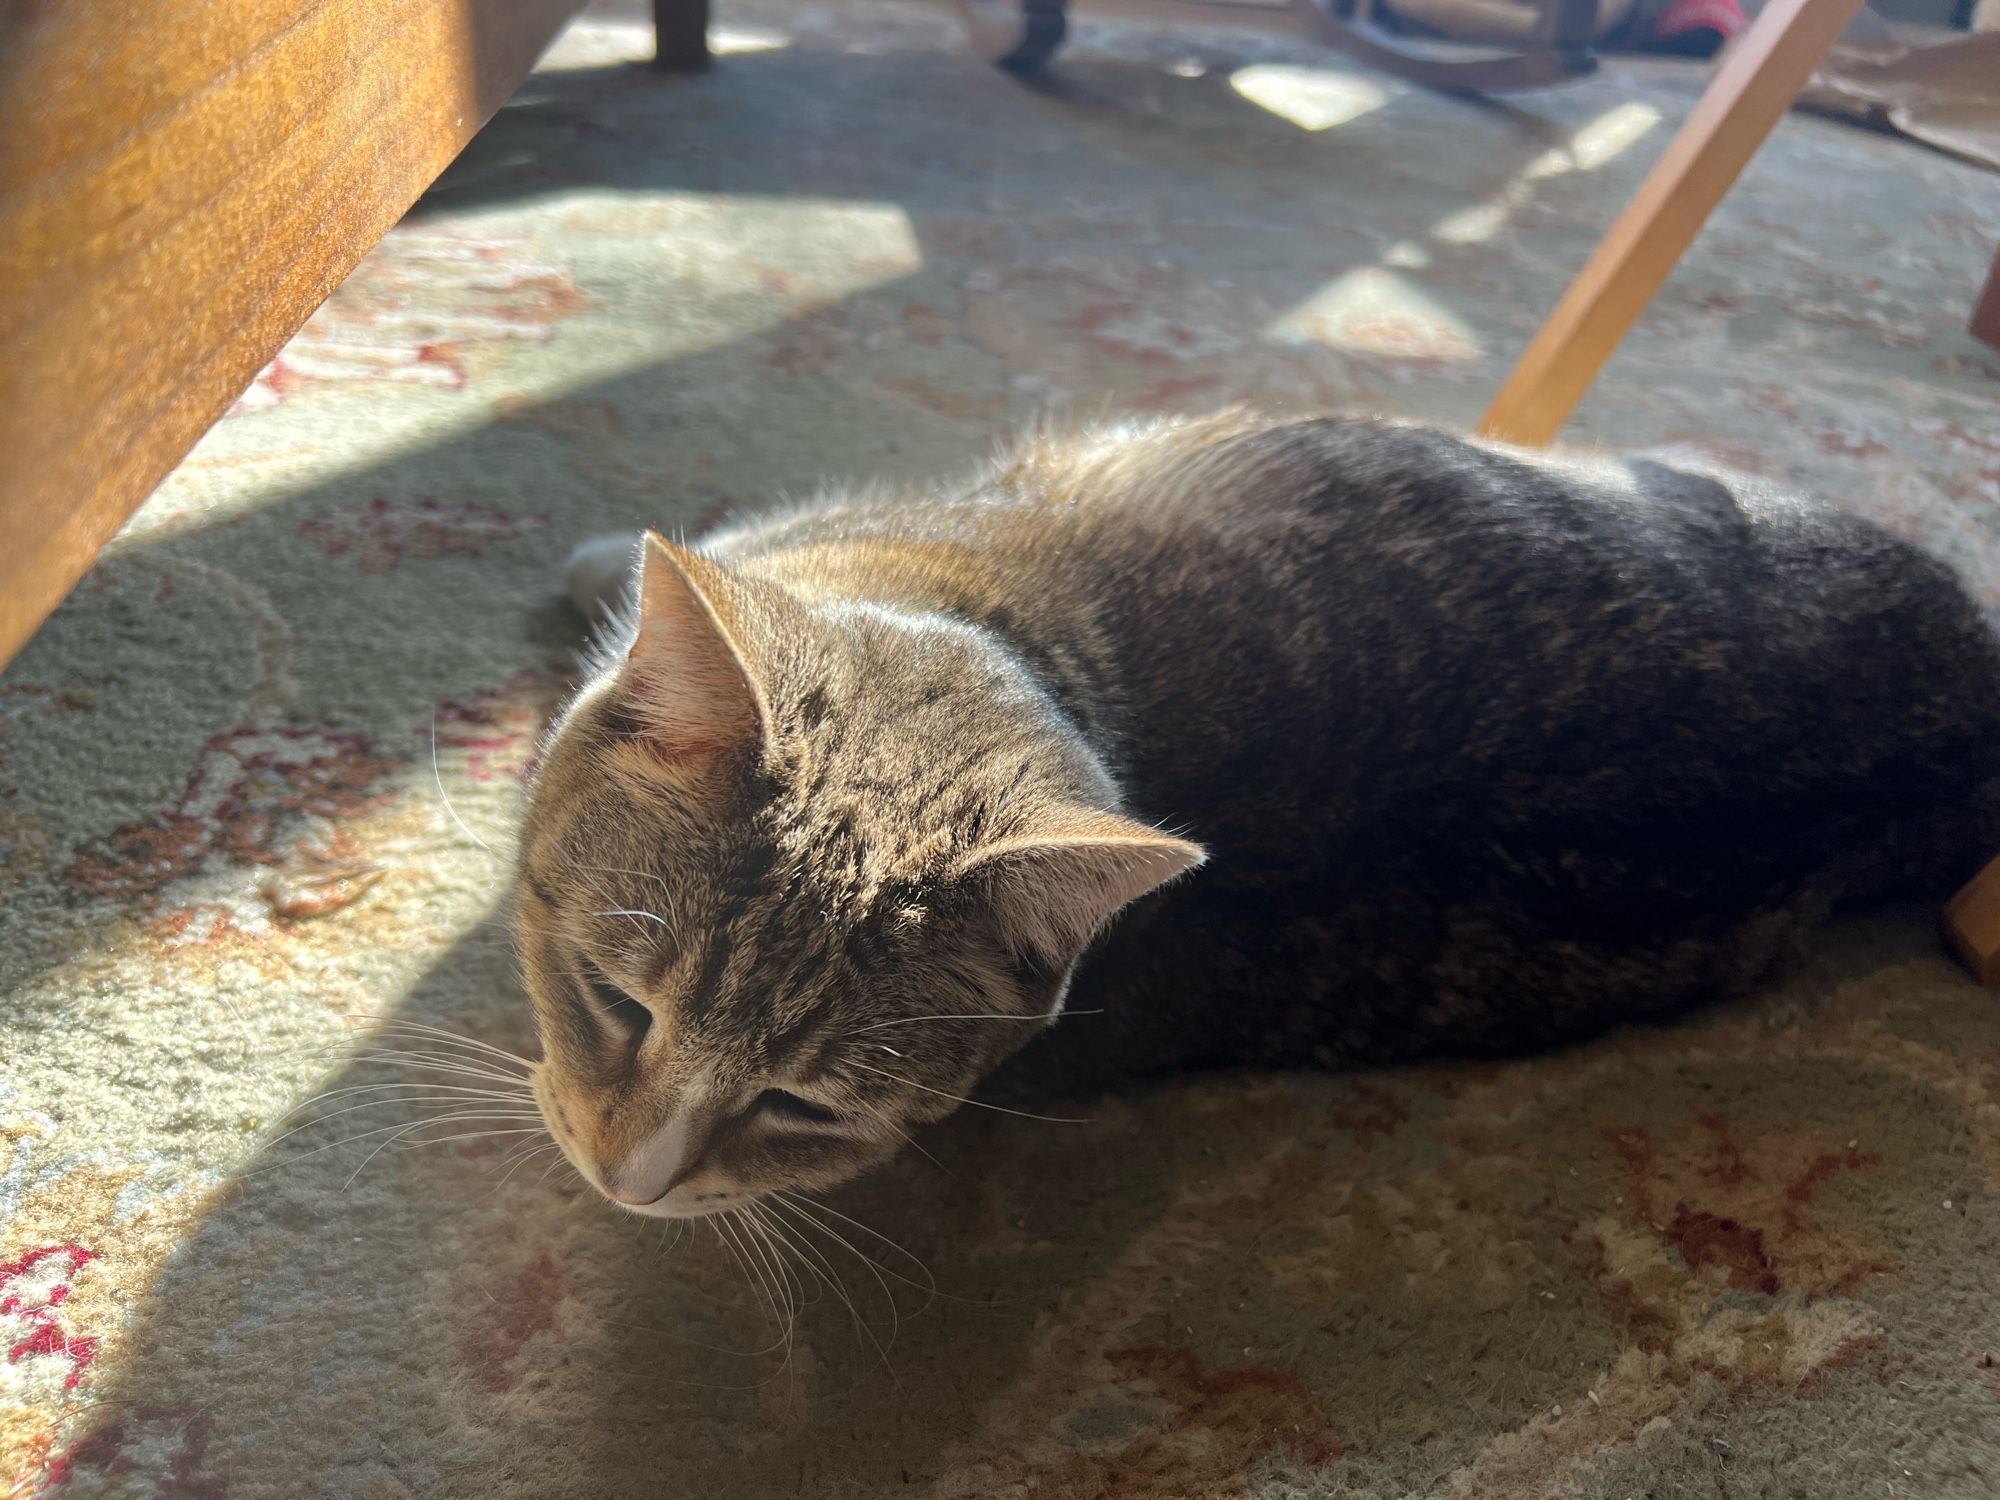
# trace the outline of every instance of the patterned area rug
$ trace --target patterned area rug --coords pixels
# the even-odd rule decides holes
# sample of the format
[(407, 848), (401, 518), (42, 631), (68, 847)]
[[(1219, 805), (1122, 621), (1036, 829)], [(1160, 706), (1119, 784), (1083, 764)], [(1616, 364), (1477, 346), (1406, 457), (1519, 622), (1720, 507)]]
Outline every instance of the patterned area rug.
[[(468, 1078), (363, 1061), (363, 1043), (442, 1056), (420, 1025), (523, 1051), (531, 1045), (503, 926), (508, 843), (538, 725), (568, 678), (578, 629), (555, 598), (556, 566), (575, 538), (611, 527), (686, 527), (835, 478), (953, 472), (1033, 413), (1359, 405), (1466, 422), (1696, 95), (1697, 69), (1620, 63), (1579, 87), (1502, 106), (1448, 101), (1255, 37), (1086, 30), (1051, 87), (1030, 90), (968, 59), (944, 11), (821, 3), (729, 6), (719, 67), (693, 82), (641, 69), (645, 31), (610, 21), (583, 27), (243, 397), (0, 683), (0, 1478), (13, 1496), (720, 1497), (1975, 1496), (2000, 1489), (2000, 1010), (1937, 953), (1927, 912), (1894, 914), (1829, 935), (1811, 971), (1760, 1001), (1537, 1060), (1339, 1076), (1220, 1076), (1087, 1103), (1087, 1126), (968, 1116), (830, 1206), (787, 1256), (707, 1230), (668, 1244), (581, 1192)], [(2000, 231), (2000, 179), (1898, 142), (1798, 118), (1784, 125), (1580, 413), (1575, 435), (1631, 447), (1684, 441), (1874, 514), (1950, 558), (2000, 605), (2000, 360), (1960, 330)]]

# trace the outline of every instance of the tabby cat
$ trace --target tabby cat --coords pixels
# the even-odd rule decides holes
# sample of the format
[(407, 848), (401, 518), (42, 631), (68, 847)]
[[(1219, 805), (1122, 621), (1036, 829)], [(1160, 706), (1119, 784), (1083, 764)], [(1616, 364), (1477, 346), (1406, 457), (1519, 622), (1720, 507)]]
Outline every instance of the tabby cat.
[(687, 1217), (850, 1178), (979, 1089), (1072, 1091), (1163, 1069), (1226, 1064), (1333, 1064), (1533, 1047), (1757, 985), (1795, 958), (1802, 932), (1840, 903), (1949, 888), (2000, 843), (2000, 646), (1949, 571), (1869, 523), (1745, 481), (1654, 461), (1555, 461), (1386, 420), (1227, 418), (1040, 440), (956, 492), (838, 496), (682, 547), (649, 534), (640, 545), (634, 617), (552, 731), (532, 787), (520, 854), (519, 942), (544, 1044), (535, 1090), (555, 1137), (593, 1185), (644, 1214)]

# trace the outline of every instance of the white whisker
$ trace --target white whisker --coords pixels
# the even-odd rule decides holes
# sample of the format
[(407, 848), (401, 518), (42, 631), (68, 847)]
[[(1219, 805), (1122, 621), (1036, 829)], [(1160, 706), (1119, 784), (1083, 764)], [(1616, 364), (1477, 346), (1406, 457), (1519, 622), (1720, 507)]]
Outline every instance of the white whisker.
[(1084, 1124), (1093, 1123), (1089, 1118), (1047, 1116), (980, 1101), (921, 1084), (892, 1073), (849, 1059), (851, 1065), (902, 1085), (968, 1105), (1022, 1118), (1052, 1123), (1065, 1123)]
[(910, 1147), (948, 1177), (956, 1180), (956, 1175), (915, 1139), (913, 1135), (903, 1129), (885, 1114), (866, 1107), (865, 1101), (850, 1101), (843, 1106), (852, 1114), (882, 1129)]
[(525, 1086), (530, 1081), (525, 1076), (508, 1072), (473, 1061), (462, 1060), (454, 1054), (378, 1048), (352, 1054), (351, 1060), (357, 1065), (372, 1064), (399, 1065), (432, 1072), (454, 1074), (518, 1086)]
[[(865, 1025), (843, 1034), (851, 1036), (889, 1027), (936, 1021), (1001, 1021), (1021, 1023), (1049, 1023), (1049, 1018), (1041, 1015), (1021, 1016), (998, 1013), (961, 1013), (957, 1014), (929, 1014), (892, 1018)], [(1063, 1011), (1063, 1017), (1097, 1015), (1105, 1013), (1102, 1009)]]
[(620, 867), (599, 867), (585, 866), (585, 871), (592, 873), (622, 875), (648, 881), (659, 887), (663, 895), (667, 916), (661, 925), (678, 924), (680, 916), (672, 885), (657, 873)]
[(494, 1195), (502, 1190), (520, 1168), (544, 1152), (560, 1151), (560, 1144), (552, 1140), (541, 1144), (530, 1142), (515, 1149), (505, 1160), (503, 1164), (505, 1169), (492, 1191)]
[(820, 1202), (806, 1199), (800, 1195), (781, 1191), (773, 1195), (806, 1219), (840, 1240), (853, 1253), (860, 1256), (861, 1252), (820, 1219), (819, 1214), (830, 1215), (881, 1244), (911, 1264), (925, 1278), (920, 1283), (874, 1261), (873, 1257), (861, 1256), (888, 1274), (925, 1293), (927, 1298), (940, 1296), (934, 1276), (922, 1260), (906, 1248), (871, 1227)]
[[(639, 880), (648, 880), (660, 889), (660, 904), (666, 907), (666, 917), (655, 912), (638, 912), (638, 916), (647, 916), (662, 926), (680, 926), (680, 902), (674, 901), (674, 886), (650, 870), (627, 870), (615, 864), (586, 864), (583, 869), (590, 874), (620, 874)], [(600, 916), (632, 916), (632, 912), (600, 912)]]
[(795, 1349), (794, 1343), (797, 1320), (797, 1304), (793, 1294), (794, 1283), (782, 1259), (777, 1256), (768, 1237), (743, 1210), (730, 1210), (729, 1214), (742, 1234), (747, 1252), (756, 1256), (774, 1304), (782, 1300), (785, 1321), (784, 1338), (785, 1357), (772, 1378), (784, 1373), (790, 1366)]
[[(476, 1107), (498, 1111), (498, 1105), (517, 1101), (470, 1099), (460, 1095), (411, 1094), (397, 1097), (366, 1100), (319, 1114), (284, 1131), (264, 1145), (267, 1150), (298, 1134), (337, 1118), (360, 1110), (400, 1104), (436, 1104), (456, 1109)], [(511, 1111), (505, 1115), (511, 1119), (540, 1119), (539, 1112)]]
[[(377, 1051), (377, 1041), (430, 1048), (441, 1045), (436, 1039), (390, 1031), (363, 1040), (357, 1045), (338, 1042), (321, 1042), (279, 1052), (277, 1056), (285, 1058), (310, 1058), (338, 1061), (365, 1061), (375, 1055), (398, 1056), (394, 1051)], [(499, 1070), (495, 1059), (467, 1051), (445, 1050), (423, 1054), (452, 1061), (460, 1065), (475, 1065)], [(525, 1077), (518, 1073), (509, 1073), (510, 1078)]]
[[(846, 1306), (855, 1329), (874, 1346), (884, 1367), (900, 1386), (888, 1354), (900, 1328), (900, 1316), (892, 1294), (877, 1272), (876, 1276), (891, 1314), (892, 1323), (889, 1341), (886, 1345), (862, 1315), (837, 1272), (823, 1254), (801, 1233), (797, 1239), (780, 1227), (781, 1221), (772, 1217), (767, 1221), (801, 1257), (814, 1273)], [(874, 1272), (876, 1268), (850, 1244), (844, 1246)], [(783, 1206), (773, 1199), (769, 1202), (774, 1211)], [(826, 1233), (824, 1226), (816, 1226)]]
[(374, 1028), (387, 1033), (415, 1033), (428, 1040), (485, 1053), (493, 1059), (532, 1068), (533, 1061), (479, 1038), (421, 1021), (401, 1013), (386, 1012), (361, 1012), (345, 1018), (346, 1024), (355, 1029)]
[(374, 1067), (402, 1067), (417, 1071), (457, 1076), (519, 1089), (526, 1089), (532, 1082), (530, 1075), (503, 1071), (478, 1058), (451, 1053), (440, 1053), (393, 1048), (372, 1047), (350, 1052), (341, 1048), (310, 1049), (289, 1055), (315, 1058), (329, 1063), (350, 1065), (355, 1068)]
[[(383, 1023), (381, 1029), (387, 1031), (398, 1030), (413, 1031), (440, 1042), (477, 1050), (497, 1059), (529, 1069), (535, 1066), (532, 1060), (485, 1041), (398, 1015), (375, 1018)], [(366, 1018), (355, 1018), (355, 1024), (366, 1024)]]
[(435, 782), (445, 809), (466, 837), (485, 852), (492, 853), (491, 847), (475, 833), (457, 812), (445, 789), (439, 764), (437, 736), (437, 718), (434, 710), (431, 728), (431, 755)]
[[(407, 1148), (411, 1148), (505, 1135), (532, 1134), (544, 1133), (538, 1123), (520, 1128), (499, 1128), (476, 1131), (457, 1132), (441, 1136), (419, 1136), (404, 1143)], [(412, 1134), (438, 1121), (421, 1121), (412, 1126)]]
[(341, 1097), (415, 1088), (428, 1091), (431, 1096), (459, 1097), (500, 1102), (531, 1104), (535, 1102), (531, 1094), (521, 1090), (497, 1090), (411, 1080), (385, 1083), (353, 1085), (324, 1091), (305, 1100), (287, 1110), (281, 1119), (288, 1118), (305, 1110)]
[(676, 1218), (663, 1220), (658, 1255), (663, 1258), (684, 1244), (691, 1244), (693, 1237), (692, 1226), (695, 1221)]
[(771, 1237), (771, 1225), (756, 1203), (752, 1202), (739, 1211), (739, 1216), (754, 1227), (770, 1246), (781, 1273), (791, 1289), (795, 1309), (809, 1305), (812, 1300), (802, 1278), (795, 1272), (783, 1246)]
[[(425, 1137), (410, 1143), (411, 1147), (444, 1144), (457, 1141), (541, 1132), (541, 1126), (490, 1129), (456, 1133), (440, 1137)], [(410, 1134), (439, 1121), (428, 1120), (416, 1122), (398, 1134), (392, 1135), (371, 1150), (343, 1185), (343, 1192), (350, 1188), (370, 1162), (385, 1149), (403, 1142)]]
[(732, 1242), (742, 1253), (744, 1265), (760, 1301), (780, 1333), (780, 1344), (786, 1348), (789, 1357), (791, 1330), (789, 1323), (783, 1316), (763, 1263), (755, 1255), (732, 1209), (715, 1216), (718, 1229), (727, 1234)]
[[(817, 1285), (826, 1286), (825, 1278), (804, 1254), (799, 1246), (785, 1231), (782, 1225), (772, 1218), (756, 1203), (750, 1203), (738, 1211), (740, 1217), (754, 1226), (765, 1242), (779, 1258), (800, 1305), (807, 1301), (805, 1286), (792, 1273), (784, 1256), (785, 1250), (798, 1257), (801, 1269), (812, 1276)], [(849, 1311), (854, 1311), (850, 1302)]]
[[(265, 1172), (291, 1166), (327, 1151), (392, 1132), (407, 1131), (427, 1126), (465, 1121), (494, 1119), (511, 1121), (530, 1118), (522, 1114), (479, 1111), (464, 1111), (431, 1116), (412, 1122), (401, 1122), (377, 1127), (327, 1143), (321, 1146), (270, 1162), (247, 1175), (260, 1175)], [(331, 1115), (294, 1128), (278, 1139), (282, 1140), (320, 1123)], [(546, 1128), (537, 1123), (535, 1129)]]
[[(749, 1263), (740, 1249), (739, 1242), (727, 1223), (723, 1222), (727, 1215), (710, 1215), (709, 1219), (716, 1229), (718, 1242), (722, 1244), (743, 1277), (746, 1286), (751, 1287), (760, 1303), (764, 1302), (760, 1282), (754, 1277)], [(755, 1358), (788, 1344), (790, 1330), (786, 1330), (768, 1344), (755, 1350), (743, 1351), (731, 1350), (727, 1352), (746, 1358)], [(774, 1305), (766, 1304), (775, 1327), (777, 1322)]]

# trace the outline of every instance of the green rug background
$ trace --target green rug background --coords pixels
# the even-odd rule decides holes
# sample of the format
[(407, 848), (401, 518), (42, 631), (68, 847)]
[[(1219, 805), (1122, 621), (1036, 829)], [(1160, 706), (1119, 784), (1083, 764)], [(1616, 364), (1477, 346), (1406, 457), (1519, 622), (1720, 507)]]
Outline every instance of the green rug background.
[[(521, 1047), (529, 1036), (500, 914), (523, 768), (573, 660), (556, 567), (575, 539), (612, 527), (685, 527), (829, 481), (950, 474), (1032, 414), (1196, 411), (1244, 397), (1295, 410), (1357, 405), (1466, 423), (1692, 102), (1699, 69), (1620, 62), (1578, 87), (1494, 106), (1430, 97), (1306, 47), (1087, 27), (1050, 87), (1031, 90), (970, 60), (946, 11), (819, 1), (726, 5), (719, 67), (696, 81), (654, 76), (640, 26), (583, 25), (165, 485), (0, 683), (0, 1475), (8, 1494), (223, 1497), (1086, 1496), (1976, 1496), (2000, 1487), (2000, 1015), (1935, 949), (1926, 912), (1886, 917), (1830, 935), (1810, 973), (1756, 1003), (1522, 1064), (1192, 1081), (1090, 1105), (1088, 1127), (967, 1117), (835, 1204), (877, 1266), (823, 1243), (859, 1313), (820, 1292), (786, 1345), (714, 1232), (673, 1247), (538, 1166), (502, 1179), (508, 1137), (408, 1151), (314, 1147), (405, 1115), (362, 1112), (273, 1146), (288, 1108), (356, 1080), (353, 1022), (381, 1010)], [(2000, 177), (1825, 122), (1793, 118), (1779, 130), (1578, 414), (1572, 436), (1628, 447), (1685, 442), (1873, 514), (1940, 551), (2000, 605), (2000, 359), (1961, 330), (2000, 233)]]

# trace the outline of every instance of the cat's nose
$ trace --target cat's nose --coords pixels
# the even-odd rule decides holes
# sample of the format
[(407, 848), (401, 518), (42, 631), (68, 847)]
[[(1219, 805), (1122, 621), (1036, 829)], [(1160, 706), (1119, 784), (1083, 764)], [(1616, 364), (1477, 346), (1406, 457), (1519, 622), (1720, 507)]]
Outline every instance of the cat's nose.
[(656, 1203), (674, 1190), (690, 1174), (691, 1164), (681, 1159), (658, 1160), (641, 1151), (616, 1166), (600, 1161), (599, 1176), (606, 1194), (619, 1204), (632, 1207), (644, 1207)]
[(705, 1128), (691, 1107), (683, 1102), (666, 1120), (642, 1140), (620, 1150), (620, 1143), (599, 1151), (598, 1178), (606, 1195), (624, 1206), (642, 1208), (658, 1202), (698, 1170), (706, 1149)]
[(644, 1207), (656, 1202), (671, 1190), (671, 1184), (633, 1180), (625, 1180), (614, 1174), (606, 1172), (603, 1177), (606, 1194), (620, 1204), (633, 1207)]

